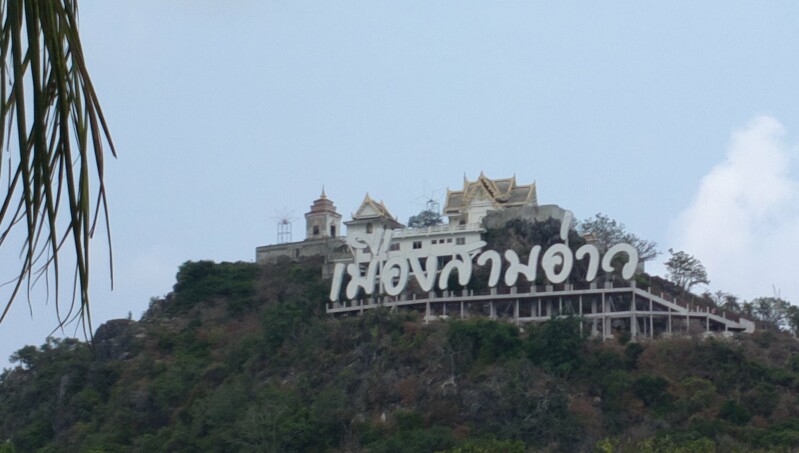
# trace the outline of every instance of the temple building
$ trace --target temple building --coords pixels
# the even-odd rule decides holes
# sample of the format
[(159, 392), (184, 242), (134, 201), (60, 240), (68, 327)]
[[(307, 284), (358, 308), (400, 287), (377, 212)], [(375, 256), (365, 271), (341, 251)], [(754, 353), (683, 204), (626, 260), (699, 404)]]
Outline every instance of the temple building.
[(534, 207), (538, 205), (535, 183), (527, 185), (517, 185), (515, 177), (491, 180), (481, 173), (476, 181), (470, 181), (465, 177), (462, 191), (448, 191), (443, 214), (448, 217), (450, 225), (463, 225), (471, 223), (480, 223), (489, 211), (496, 211), (509, 208), (516, 208), (526, 206)]
[(336, 238), (342, 230), (340, 226), (342, 216), (337, 212), (333, 202), (327, 198), (323, 188), (320, 198), (314, 201), (310, 211), (305, 214), (306, 224), (306, 239)]
[(328, 263), (352, 261), (367, 252), (347, 246), (347, 237), (358, 233), (372, 234), (380, 230), (391, 230), (391, 242), (386, 255), (408, 251), (421, 256), (451, 256), (451, 246), (473, 242), (479, 240), (487, 224), (504, 224), (509, 218), (520, 217), (541, 220), (551, 217), (561, 219), (564, 211), (555, 205), (538, 206), (535, 183), (518, 186), (515, 177), (495, 179), (488, 178), (482, 172), (474, 182), (464, 177), (463, 189), (458, 191), (448, 191), (443, 212), (449, 222), (444, 224), (421, 228), (408, 228), (393, 215), (382, 201), (377, 202), (367, 193), (359, 207), (345, 223), (346, 233), (341, 231), (341, 215), (337, 211), (333, 201), (328, 198), (324, 190), (305, 215), (306, 225), (306, 236), (304, 240), (257, 247), (255, 260), (260, 263), (274, 262), (282, 258), (296, 259), (319, 255), (324, 256)]
[(275, 262), (281, 259), (298, 259), (302, 257), (321, 256), (328, 258), (345, 256), (349, 253), (345, 238), (341, 236), (341, 222), (342, 216), (338, 213), (332, 200), (328, 199), (323, 188), (319, 198), (312, 203), (310, 211), (305, 214), (306, 226), (306, 237), (304, 241), (286, 242), (270, 245), (256, 247), (256, 262), (261, 263)]
[(358, 210), (352, 214), (352, 219), (346, 222), (348, 233), (355, 232), (363, 232), (367, 234), (372, 234), (375, 229), (391, 230), (402, 229), (406, 227), (391, 215), (383, 202), (375, 202), (367, 193)]

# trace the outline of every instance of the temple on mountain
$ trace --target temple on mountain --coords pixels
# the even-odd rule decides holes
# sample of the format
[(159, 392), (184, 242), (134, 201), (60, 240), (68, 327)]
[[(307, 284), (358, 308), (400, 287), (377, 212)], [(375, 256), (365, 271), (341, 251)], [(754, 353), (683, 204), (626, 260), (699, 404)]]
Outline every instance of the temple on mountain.
[(256, 247), (256, 261), (260, 263), (273, 262), (282, 258), (297, 259), (304, 257), (322, 255), (329, 262), (338, 262), (351, 260), (362, 252), (347, 245), (347, 237), (359, 233), (371, 234), (379, 230), (392, 230), (391, 243), (388, 252), (409, 251), (427, 256), (437, 256), (441, 254), (451, 254), (451, 246), (479, 240), (491, 218), (495, 218), (494, 223), (502, 224), (511, 218), (517, 217), (544, 220), (551, 217), (561, 219), (564, 211), (555, 205), (538, 206), (535, 183), (518, 186), (515, 176), (509, 178), (491, 179), (481, 173), (475, 181), (469, 181), (465, 176), (462, 190), (454, 191), (448, 190), (443, 213), (449, 223), (420, 228), (408, 228), (393, 216), (382, 201), (377, 202), (367, 193), (350, 220), (343, 222), (347, 229), (346, 234), (342, 235), (341, 218), (332, 200), (328, 199), (324, 191), (305, 215), (306, 223), (306, 236), (304, 240)]

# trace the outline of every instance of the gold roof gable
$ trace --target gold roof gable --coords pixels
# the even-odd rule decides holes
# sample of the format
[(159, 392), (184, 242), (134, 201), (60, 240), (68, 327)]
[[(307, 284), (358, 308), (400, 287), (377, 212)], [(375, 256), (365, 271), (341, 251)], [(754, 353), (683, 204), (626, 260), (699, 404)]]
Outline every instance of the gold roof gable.
[(469, 181), (464, 175), (464, 183), (463, 190), (457, 191), (448, 190), (444, 212), (448, 214), (456, 214), (467, 209), (475, 198), (487, 198), (491, 200), (496, 208), (530, 205), (537, 205), (536, 182), (528, 185), (517, 185), (515, 175), (509, 178), (491, 179), (487, 177), (481, 172), (477, 180)]

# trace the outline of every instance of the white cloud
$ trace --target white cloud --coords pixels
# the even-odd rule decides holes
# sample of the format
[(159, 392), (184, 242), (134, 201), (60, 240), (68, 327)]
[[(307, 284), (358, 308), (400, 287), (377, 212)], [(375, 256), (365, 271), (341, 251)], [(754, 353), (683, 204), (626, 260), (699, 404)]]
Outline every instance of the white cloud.
[(703, 179), (693, 202), (671, 225), (672, 242), (676, 248), (698, 257), (707, 268), (713, 290), (721, 289), (748, 299), (760, 296), (771, 296), (773, 286), (782, 291), (781, 295), (794, 303), (799, 303), (799, 280), (795, 276), (794, 264), (799, 256), (799, 181), (791, 174), (791, 167), (797, 151), (784, 143), (785, 129), (775, 118), (760, 115), (751, 121), (745, 127), (733, 133), (724, 161), (713, 168)]

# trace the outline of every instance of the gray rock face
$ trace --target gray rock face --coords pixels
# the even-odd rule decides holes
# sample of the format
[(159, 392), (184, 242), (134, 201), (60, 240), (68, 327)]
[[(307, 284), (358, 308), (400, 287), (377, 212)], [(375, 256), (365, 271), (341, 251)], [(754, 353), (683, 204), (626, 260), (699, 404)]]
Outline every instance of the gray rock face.
[(113, 320), (109, 320), (98, 328), (94, 336), (94, 344), (98, 359), (103, 360), (121, 360), (127, 357), (129, 354), (133, 338), (130, 326), (136, 322), (126, 319), (117, 319)]
[(486, 228), (503, 228), (508, 221), (515, 219), (526, 219), (537, 222), (543, 222), (551, 218), (562, 221), (566, 210), (557, 205), (551, 204), (550, 205), (528, 206), (506, 208), (501, 210), (490, 211), (483, 220), (483, 226)]

